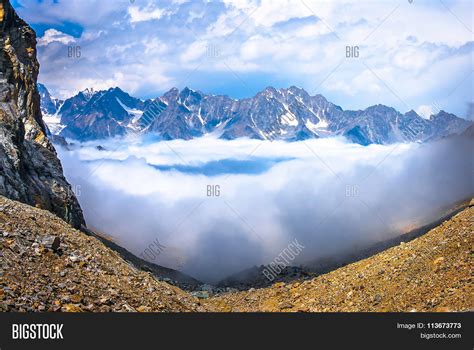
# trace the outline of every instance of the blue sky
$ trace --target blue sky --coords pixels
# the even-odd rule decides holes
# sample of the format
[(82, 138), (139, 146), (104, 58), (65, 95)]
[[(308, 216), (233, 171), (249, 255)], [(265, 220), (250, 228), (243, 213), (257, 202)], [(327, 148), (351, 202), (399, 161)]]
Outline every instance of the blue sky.
[[(175, 86), (181, 88), (186, 86), (213, 94), (227, 94), (235, 98), (251, 96), (267, 86), (286, 87), (293, 85), (302, 87), (312, 94), (320, 93), (346, 109), (360, 109), (379, 103), (393, 106), (402, 112), (413, 109), (426, 116), (441, 109), (466, 117), (469, 105), (473, 100), (473, 1), (380, 0), (376, 1), (244, 0), (200, 1), (173, 0), (163, 1), (135, 0), (13, 0), (13, 4), (20, 15), (38, 32), (38, 55), (41, 66), (40, 79), (56, 96), (64, 98), (88, 87), (99, 89), (118, 86), (135, 96), (146, 98), (155, 97)], [(346, 57), (347, 47), (358, 46), (359, 57)], [(80, 57), (68, 57), (68, 47), (80, 47)]]

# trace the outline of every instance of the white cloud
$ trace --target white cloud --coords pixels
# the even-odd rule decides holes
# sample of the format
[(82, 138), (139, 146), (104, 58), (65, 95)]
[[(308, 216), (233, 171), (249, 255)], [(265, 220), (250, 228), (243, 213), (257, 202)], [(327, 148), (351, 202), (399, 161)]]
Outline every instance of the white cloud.
[(135, 6), (130, 6), (128, 9), (128, 13), (130, 17), (130, 22), (135, 23), (153, 20), (157, 20), (161, 18), (165, 14), (165, 10), (151, 6), (149, 6), (142, 8)]
[(38, 39), (38, 46), (45, 46), (53, 42), (57, 42), (66, 45), (75, 42), (75, 38), (70, 35), (64, 33), (55, 29), (48, 29), (41, 38)]
[(344, 78), (342, 79), (336, 76), (329, 77), (324, 83), (328, 90), (336, 91), (340, 91), (349, 96), (356, 96), (362, 94), (367, 94), (380, 93), (384, 88), (377, 76), (382, 75), (387, 75), (387, 72), (379, 71), (377, 72), (371, 71), (364, 67), (361, 67), (361, 72), (353, 77), (348, 76), (351, 73), (346, 73)]
[(394, 64), (398, 67), (407, 70), (411, 70), (415, 71), (424, 68), (426, 68), (428, 63), (435, 58), (435, 54), (432, 52), (423, 51), (422, 49), (414, 47), (401, 47), (396, 50), (393, 60)]
[(433, 111), (433, 106), (429, 105), (420, 105), (416, 110), (417, 114), (426, 119), (429, 119), (431, 115), (438, 113)]
[[(411, 228), (428, 223), (443, 213), (446, 207), (474, 194), (468, 169), (467, 154), (473, 145), (450, 140), (429, 144), (404, 144), (397, 147), (374, 145), (366, 147), (347, 143), (340, 139), (324, 139), (290, 143), (242, 139), (227, 141), (207, 137), (190, 141), (176, 140), (165, 143), (141, 144), (119, 139), (86, 143), (72, 151), (59, 150), (67, 178), (74, 186), (81, 186), (79, 199), (89, 225), (112, 236), (117, 242), (138, 255), (156, 238), (169, 249), (154, 262), (171, 267), (184, 263), (183, 271), (210, 282), (246, 268), (267, 263), (295, 238), (307, 248), (294, 264), (305, 264), (320, 258), (333, 258), (362, 249), (375, 242), (396, 236)], [(263, 167), (261, 172), (246, 173), (237, 165), (225, 165), (225, 159), (251, 161), (253, 169)], [(207, 185), (220, 185), (220, 197), (207, 197)], [(224, 169), (225, 173), (203, 174), (203, 169)], [(347, 196), (347, 186), (355, 186), (357, 197)], [(107, 151), (97, 151), (96, 144), (104, 145)], [(325, 162), (320, 161), (307, 147), (312, 148)], [(192, 167), (192, 171), (179, 170), (179, 166)], [(155, 166), (172, 167), (169, 171)], [(273, 160), (270, 167), (264, 165)]]
[[(460, 115), (464, 113), (465, 103), (470, 100), (468, 89), (461, 87), (448, 97), (451, 90), (471, 71), (473, 50), (472, 34), (460, 21), (470, 24), (469, 15), (472, 11), (472, 2), (450, 1), (448, 5), (458, 18), (454, 16), (440, 3), (417, 2), (412, 4), (386, 1), (364, 3), (342, 0), (324, 2), (316, 1), (258, 1), (190, 2), (148, 1), (143, 5), (117, 4), (105, 0), (93, 10), (89, 1), (64, 3), (44, 2), (40, 4), (32, 2), (19, 10), (40, 23), (56, 23), (63, 20), (74, 21), (84, 26), (84, 33), (76, 41), (83, 49), (82, 60), (64, 60), (64, 51), (53, 45), (46, 45), (49, 39), (46, 34), (39, 48), (39, 58), (42, 65), (41, 79), (52, 90), (74, 90), (85, 81), (117, 81), (114, 76), (118, 71), (131, 80), (123, 88), (130, 87), (142, 97), (154, 97), (177, 84), (187, 85), (212, 94), (222, 93), (222, 86), (241, 84), (240, 95), (248, 95), (247, 85), (259, 89), (269, 85), (298, 85), (311, 92), (318, 86), (318, 92), (346, 108), (361, 108), (378, 103), (390, 104), (401, 110), (429, 103), (437, 96), (444, 108)], [(345, 46), (360, 46), (360, 59), (345, 60)], [(208, 45), (218, 50), (218, 56), (211, 59), (206, 53)], [(64, 87), (64, 69), (72, 76), (66, 81), (73, 86)], [(383, 83), (367, 71), (368, 67), (379, 75)], [(203, 74), (219, 76), (215, 79), (202, 79)], [(67, 42), (68, 37), (58, 37), (57, 43)], [(335, 69), (342, 60), (344, 65)]]
[(195, 41), (187, 47), (184, 51), (180, 56), (180, 60), (184, 62), (192, 62), (204, 57), (205, 56), (208, 43), (204, 41)]

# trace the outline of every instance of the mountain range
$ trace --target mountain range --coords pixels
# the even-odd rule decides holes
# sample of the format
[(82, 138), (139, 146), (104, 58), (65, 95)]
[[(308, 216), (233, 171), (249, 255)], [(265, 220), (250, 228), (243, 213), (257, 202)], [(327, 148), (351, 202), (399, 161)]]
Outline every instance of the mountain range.
[[(87, 90), (65, 101), (53, 98), (44, 86), (37, 86), (39, 66), (36, 56), (36, 33), (16, 13), (8, 0), (0, 0), (0, 277), (0, 311), (21, 312), (197, 312), (288, 311), (311, 312), (344, 312), (472, 311), (472, 236), (471, 223), (474, 212), (474, 201), (461, 206), (458, 213), (421, 237), (400, 244), (366, 259), (319, 276), (307, 276), (295, 281), (279, 282), (270, 287), (237, 292), (229, 288), (222, 292), (207, 285), (198, 286), (197, 294), (184, 292), (171, 279), (156, 277), (162, 270), (174, 277), (182, 274), (149, 263), (145, 264), (122, 248), (87, 229), (77, 198), (63, 174), (61, 163), (49, 138), (52, 133), (85, 132), (76, 137), (92, 138), (113, 136), (113, 132), (155, 132), (165, 137), (173, 137), (174, 133), (196, 130), (196, 135), (219, 131), (222, 137), (236, 137), (231, 132), (256, 131), (262, 120), (273, 126), (290, 124), (295, 130), (305, 120), (303, 114), (293, 119), (286, 113), (282, 119), (287, 123), (275, 123), (273, 119), (279, 110), (269, 110), (267, 118), (246, 126), (245, 108), (254, 109), (253, 101), (241, 106), (239, 100), (229, 103), (241, 113), (228, 117), (229, 110), (222, 110), (210, 104), (211, 110), (201, 109), (206, 105), (194, 97), (178, 101), (176, 96), (184, 92), (175, 90), (167, 97), (146, 101), (135, 99), (116, 89), (99, 92)], [(465, 123), (446, 113), (427, 120), (426, 136), (453, 132), (456, 127), (452, 120)], [(321, 129), (329, 129), (333, 122), (327, 111), (319, 117)], [(406, 129), (407, 135), (420, 135), (421, 125), (415, 122)], [(281, 136), (276, 129), (265, 129), (262, 137)], [(201, 128), (193, 124), (197, 104), (201, 107), (196, 114), (202, 118)], [(474, 135), (474, 124), (462, 133), (471, 139)], [(249, 112), (251, 121), (266, 107), (264, 102), (258, 111)], [(405, 123), (419, 118), (415, 115), (409, 115)], [(49, 127), (43, 122), (42, 111), (49, 122)], [(217, 114), (223, 118), (211, 124)], [(211, 296), (209, 290), (220, 294)], [(199, 281), (185, 279), (193, 284)], [(116, 129), (106, 129), (116, 124)]]
[(388, 144), (398, 142), (424, 142), (463, 132), (473, 123), (441, 110), (426, 120), (412, 110), (403, 114), (393, 108), (379, 104), (358, 111), (345, 110), (329, 101), (322, 95), (311, 96), (303, 89), (294, 86), (278, 89), (268, 87), (251, 98), (233, 99), (224, 95), (209, 95), (187, 88), (180, 90), (173, 88), (158, 98), (145, 101), (131, 96), (117, 87), (102, 91), (85, 90), (64, 101), (52, 98), (44, 85), (39, 85), (43, 114), (52, 134), (58, 134), (66, 138), (85, 141), (125, 135), (130, 132), (152, 133), (165, 140), (180, 139), (190, 139), (212, 133), (223, 139), (233, 139), (243, 137), (265, 140), (278, 140), (293, 141), (332, 136), (343, 136), (353, 142), (364, 145), (375, 144)]

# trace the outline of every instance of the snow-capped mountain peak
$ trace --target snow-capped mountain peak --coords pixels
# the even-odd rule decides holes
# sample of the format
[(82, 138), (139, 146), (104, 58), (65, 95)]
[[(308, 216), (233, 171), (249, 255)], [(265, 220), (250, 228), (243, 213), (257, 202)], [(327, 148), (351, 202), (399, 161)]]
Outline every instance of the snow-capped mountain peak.
[[(123, 135), (131, 130), (155, 134), (164, 139), (189, 139), (209, 134), (218, 135), (225, 139), (245, 137), (267, 140), (285, 140), (289, 141), (342, 135), (354, 142), (365, 145), (373, 143), (385, 144), (397, 142), (425, 141), (464, 131), (472, 123), (442, 111), (426, 120), (412, 110), (403, 114), (390, 107), (379, 104), (357, 111), (345, 110), (329, 101), (322, 95), (311, 95), (301, 88), (292, 86), (288, 88), (267, 87), (253, 97), (236, 100), (224, 95), (207, 95), (199, 91), (185, 87), (182, 91), (174, 87), (157, 99), (144, 101), (131, 96), (118, 87), (103, 91), (86, 90), (66, 100), (56, 114), (64, 128), (56, 131), (63, 136), (81, 140), (88, 140)], [(41, 85), (41, 94), (43, 109), (51, 107), (50, 96), (45, 87)]]

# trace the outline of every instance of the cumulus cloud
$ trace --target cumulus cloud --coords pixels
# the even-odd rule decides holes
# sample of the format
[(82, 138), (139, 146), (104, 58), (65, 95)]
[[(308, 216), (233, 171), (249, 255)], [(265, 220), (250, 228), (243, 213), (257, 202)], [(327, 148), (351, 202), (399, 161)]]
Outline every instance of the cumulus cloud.
[(150, 5), (149, 6), (142, 8), (141, 8), (137, 6), (132, 6), (128, 8), (128, 13), (130, 17), (130, 22), (132, 23), (136, 23), (140, 22), (160, 19), (163, 15), (164, 14), (164, 10), (159, 8), (156, 8)]
[(438, 113), (433, 111), (433, 106), (429, 105), (422, 105), (418, 107), (416, 111), (420, 116), (426, 119), (429, 119), (431, 115)]
[[(249, 1), (149, 1), (142, 3), (103, 1), (51, 1), (22, 0), (18, 11), (29, 23), (44, 25), (71, 35), (67, 30), (71, 22), (82, 30), (74, 37), (84, 53), (79, 60), (67, 59), (66, 48), (57, 46), (62, 43), (44, 41), (39, 48), (39, 59), (42, 66), (40, 78), (55, 94), (60, 91), (69, 95), (100, 81), (123, 84), (122, 88), (143, 98), (155, 97), (174, 86), (188, 86), (215, 94), (227, 93), (235, 97), (250, 96), (249, 85), (259, 90), (269, 85), (296, 85), (324, 95), (337, 104), (356, 109), (379, 103), (389, 104), (405, 112), (412, 106), (429, 105), (435, 100), (445, 109), (463, 116), (465, 103), (471, 100), (469, 81), (462, 83), (471, 70), (473, 49), (471, 17), (472, 1), (449, 1), (449, 12), (443, 4), (424, 1), (410, 2), (381, 1), (364, 3), (342, 0), (324, 2), (316, 1)], [(345, 58), (346, 46), (360, 46), (360, 57), (356, 59)], [(206, 47), (214, 47), (217, 57), (209, 57)], [(114, 77), (118, 71), (124, 76), (123, 80)], [(68, 87), (64, 87), (64, 76), (68, 77)]]
[(318, 259), (338, 258), (435, 220), (454, 204), (473, 195), (472, 152), (473, 140), (449, 139), (429, 144), (372, 145), (367, 147), (347, 143), (342, 139), (323, 139), (289, 143), (240, 139), (231, 142), (205, 137), (191, 141), (147, 142), (143, 140), (112, 140), (99, 142), (107, 151), (96, 150), (97, 141), (75, 146), (71, 151), (59, 149), (66, 176), (80, 191), (79, 197), (88, 225), (108, 235), (135, 254), (140, 255), (156, 239), (166, 247), (152, 262), (179, 269), (201, 280), (212, 282), (254, 265), (270, 263), (294, 238), (305, 247), (293, 263), (311, 266)]
[(38, 39), (38, 46), (45, 46), (53, 42), (57, 42), (66, 45), (74, 42), (76, 40), (70, 35), (68, 35), (60, 31), (53, 29), (48, 29), (41, 38)]

